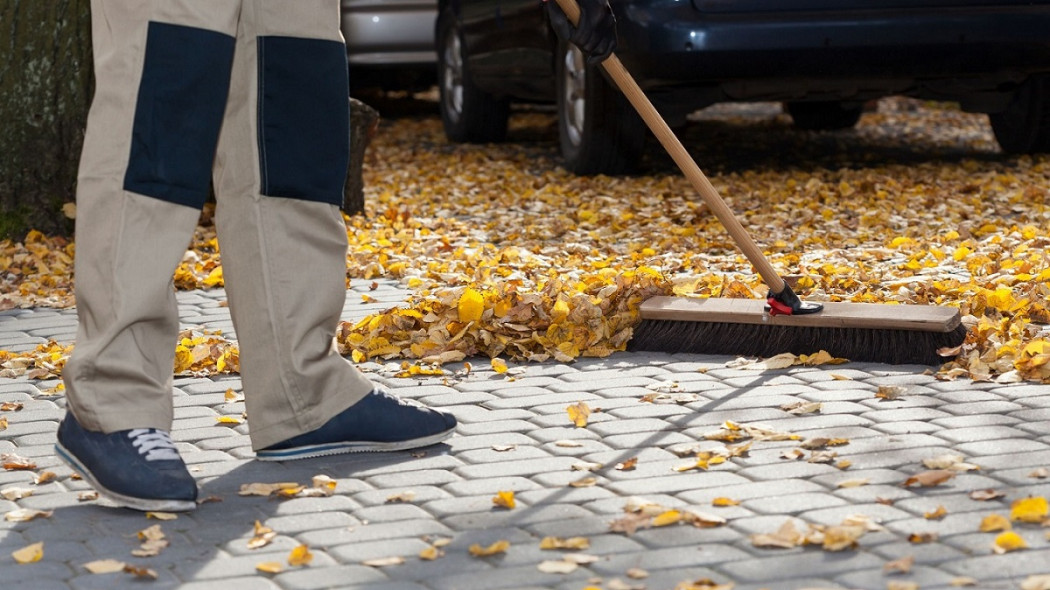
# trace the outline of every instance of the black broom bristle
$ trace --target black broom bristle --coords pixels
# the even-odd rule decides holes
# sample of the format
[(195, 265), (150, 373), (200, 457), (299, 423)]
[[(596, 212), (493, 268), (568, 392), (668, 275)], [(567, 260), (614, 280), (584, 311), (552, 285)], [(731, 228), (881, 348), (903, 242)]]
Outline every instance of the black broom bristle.
[(836, 358), (844, 358), (852, 361), (897, 364), (939, 365), (949, 361), (955, 355), (943, 356), (937, 353), (939, 349), (958, 347), (965, 339), (968, 330), (961, 325), (948, 332), (931, 332), (918, 330), (814, 327), (664, 320), (643, 320), (635, 329), (626, 349), (633, 351), (644, 351), (768, 357), (787, 352), (795, 354), (811, 354), (824, 350)]

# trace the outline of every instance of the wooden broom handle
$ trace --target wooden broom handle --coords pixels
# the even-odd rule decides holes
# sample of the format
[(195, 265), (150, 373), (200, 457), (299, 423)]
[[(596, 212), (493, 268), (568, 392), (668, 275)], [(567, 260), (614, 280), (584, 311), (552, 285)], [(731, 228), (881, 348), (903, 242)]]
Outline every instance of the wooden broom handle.
[[(706, 203), (729, 233), (734, 241), (773, 293), (780, 293), (786, 284), (772, 266), (693, 159), (620, 61), (613, 53), (602, 64), (608, 74), (633, 106)], [(573, 25), (578, 22), (580, 10), (576, 0), (555, 0)]]

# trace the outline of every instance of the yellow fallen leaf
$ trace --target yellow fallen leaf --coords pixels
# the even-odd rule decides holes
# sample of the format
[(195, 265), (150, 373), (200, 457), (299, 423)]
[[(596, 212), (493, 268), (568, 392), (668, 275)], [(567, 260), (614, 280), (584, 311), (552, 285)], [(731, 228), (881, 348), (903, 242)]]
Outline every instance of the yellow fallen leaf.
[(242, 423), (241, 419), (237, 417), (228, 415), (224, 415), (216, 417), (216, 422), (220, 424), (231, 425), (238, 425)]
[(1007, 531), (1012, 529), (1012, 526), (1010, 522), (1006, 517), (999, 514), (990, 514), (982, 519), (979, 526), (980, 532), (988, 532)]
[(542, 539), (540, 543), (540, 549), (545, 550), (565, 549), (574, 550), (582, 550), (590, 547), (590, 542), (588, 538), (584, 537), (561, 538), (552, 536), (547, 536)]
[(508, 367), (505, 361), (498, 357), (495, 357), (490, 360), (490, 364), (492, 368), (495, 372), (499, 374), (503, 374), (508, 372)]
[(419, 554), (419, 558), (424, 560), (431, 561), (439, 558), (440, 557), (444, 556), (444, 551), (438, 547), (433, 545), (431, 545), (421, 550)]
[(256, 570), (264, 573), (273, 574), (277, 574), (282, 572), (284, 568), (280, 562), (269, 561), (271, 562), (266, 562), (258, 563), (255, 567)]
[[(977, 586), (979, 582), (974, 578), (970, 577), (960, 576), (961, 577), (956, 577), (950, 580), (949, 584), (954, 587), (964, 587)], [(1050, 588), (1046, 589), (1050, 590)]]
[(11, 554), (17, 564), (27, 564), (37, 562), (43, 558), (44, 550), (44, 542), (37, 542), (15, 551)]
[(83, 564), (83, 566), (90, 574), (101, 574), (123, 572), (126, 565), (124, 562), (113, 559), (104, 559), (100, 560), (97, 560)]
[(678, 523), (681, 519), (682, 515), (680, 511), (671, 509), (673, 510), (668, 510), (654, 517), (652, 521), (652, 526), (656, 527), (660, 527)]
[(511, 509), (515, 508), (516, 504), (515, 499), (515, 495), (513, 491), (499, 491), (496, 496), (492, 498), (492, 501), (495, 506)]
[(712, 506), (721, 507), (735, 506), (740, 504), (740, 501), (726, 497), (717, 497), (712, 500)]
[(1030, 523), (1042, 523), (1047, 521), (1050, 514), (1050, 510), (1047, 499), (1043, 497), (1029, 497), (1014, 501), (1011, 507), (1010, 519), (1014, 521), (1018, 521)]
[(755, 547), (766, 548), (783, 548), (788, 549), (796, 547), (803, 543), (805, 537), (796, 528), (791, 520), (787, 520), (775, 533), (769, 534), (762, 533), (750, 535), (752, 543)]
[(458, 314), (458, 318), (461, 323), (478, 322), (481, 318), (484, 311), (484, 298), (482, 294), (471, 288), (466, 288), (460, 296), (457, 306)]
[(887, 590), (919, 590), (919, 586), (917, 583), (908, 581), (888, 581), (887, 584)]
[(302, 566), (310, 563), (314, 557), (307, 545), (301, 544), (292, 549), (287, 559), (288, 564), (292, 566)]
[(837, 487), (842, 488), (851, 488), (858, 487), (866, 485), (870, 483), (870, 478), (853, 478), (851, 479), (843, 480), (837, 484)]
[(471, 545), (468, 549), (470, 554), (476, 557), (484, 557), (506, 552), (506, 551), (510, 546), (510, 542), (505, 540), (499, 540), (486, 547), (476, 544)]
[(303, 488), (301, 484), (293, 482), (279, 482), (277, 483), (250, 483), (241, 485), (238, 494), (242, 496), (269, 496), (282, 490), (299, 490)]
[(586, 403), (581, 401), (575, 404), (569, 405), (566, 409), (569, 419), (576, 427), (581, 428), (585, 427), (587, 425), (589, 416), (591, 413), (591, 409)]
[(1027, 542), (1019, 535), (1015, 532), (1011, 531), (1006, 531), (997, 536), (993, 545), (993, 551), (997, 554), (1001, 554), (1017, 550), (1023, 549), (1028, 547)]

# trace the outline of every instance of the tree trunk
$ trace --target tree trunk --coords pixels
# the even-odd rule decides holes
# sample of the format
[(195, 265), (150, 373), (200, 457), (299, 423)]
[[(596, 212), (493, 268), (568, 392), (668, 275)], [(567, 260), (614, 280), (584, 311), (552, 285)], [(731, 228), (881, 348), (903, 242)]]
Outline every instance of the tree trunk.
[(377, 131), (380, 117), (378, 112), (367, 104), (351, 97), (350, 102), (350, 160), (347, 180), (344, 191), (343, 210), (349, 215), (364, 214), (363, 174), (363, 165), (366, 148)]
[(49, 234), (70, 234), (73, 222), (62, 214), (62, 205), (74, 200), (75, 183), (87, 112), (93, 92), (89, 0), (0, 0), (0, 238), (21, 239), (29, 229), (37, 229)]

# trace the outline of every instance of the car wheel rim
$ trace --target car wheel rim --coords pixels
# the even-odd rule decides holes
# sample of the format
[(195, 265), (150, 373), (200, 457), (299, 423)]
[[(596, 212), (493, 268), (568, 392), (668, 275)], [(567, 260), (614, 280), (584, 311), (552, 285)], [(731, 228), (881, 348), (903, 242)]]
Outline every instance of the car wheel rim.
[(585, 102), (586, 69), (583, 54), (574, 46), (570, 45), (564, 56), (563, 81), (563, 113), (565, 130), (572, 145), (577, 146), (581, 145), (585, 120), (584, 110)]
[(445, 110), (452, 120), (458, 121), (463, 112), (463, 63), (461, 47), (459, 36), (453, 32), (448, 35), (444, 48), (442, 86)]

